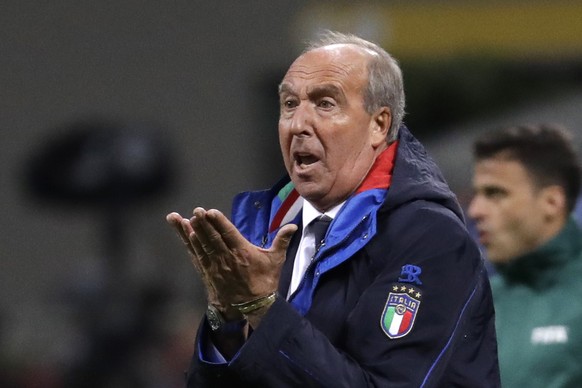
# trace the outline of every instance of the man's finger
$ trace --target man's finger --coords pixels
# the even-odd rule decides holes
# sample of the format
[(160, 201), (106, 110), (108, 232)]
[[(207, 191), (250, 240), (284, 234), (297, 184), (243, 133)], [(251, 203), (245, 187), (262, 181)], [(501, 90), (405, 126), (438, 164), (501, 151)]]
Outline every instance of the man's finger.
[(201, 264), (204, 260), (207, 264), (208, 262), (208, 256), (206, 252), (203, 248), (195, 232), (191, 232), (189, 236), (188, 236), (190, 243), (191, 246), (198, 260)]
[(298, 229), (297, 225), (293, 224), (287, 224), (280, 229), (275, 237), (275, 238), (271, 247), (271, 251), (276, 252), (283, 253), (283, 257), (285, 257), (284, 253), (287, 249), (293, 236)]
[(175, 212), (172, 212), (166, 216), (166, 220), (170, 226), (172, 226), (178, 233), (180, 237), (183, 241), (187, 241), (187, 235), (184, 235), (181, 224), (183, 217), (179, 214)]
[(180, 226), (180, 234), (183, 240), (189, 251), (192, 255), (196, 255), (196, 253), (191, 243), (190, 238), (189, 239), (190, 234), (194, 233), (189, 221), (190, 220), (184, 219), (182, 219)]
[(194, 216), (191, 220), (191, 225), (202, 248), (206, 254), (210, 256), (222, 253), (227, 251), (227, 248), (224, 243), (220, 234), (208, 220), (207, 217), (207, 212), (202, 208), (196, 208), (194, 211)]
[(215, 209), (212, 209), (207, 212), (207, 217), (208, 221), (212, 224), (215, 229), (220, 235), (222, 240), (226, 246), (230, 249), (235, 249), (248, 242), (242, 235), (230, 220), (221, 212)]
[(171, 225), (178, 235), (191, 254), (195, 254), (190, 244), (189, 235), (192, 231), (191, 227), (187, 220), (177, 213), (173, 212), (166, 216), (166, 221)]

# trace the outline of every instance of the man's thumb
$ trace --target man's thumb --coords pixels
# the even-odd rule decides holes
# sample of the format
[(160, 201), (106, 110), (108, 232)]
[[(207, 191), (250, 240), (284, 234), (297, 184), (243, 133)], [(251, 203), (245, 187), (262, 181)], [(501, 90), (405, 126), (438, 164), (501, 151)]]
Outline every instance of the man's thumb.
[(298, 228), (296, 224), (287, 224), (280, 229), (274, 239), (272, 246), (272, 250), (276, 252), (279, 251), (285, 252), (290, 244), (291, 239)]

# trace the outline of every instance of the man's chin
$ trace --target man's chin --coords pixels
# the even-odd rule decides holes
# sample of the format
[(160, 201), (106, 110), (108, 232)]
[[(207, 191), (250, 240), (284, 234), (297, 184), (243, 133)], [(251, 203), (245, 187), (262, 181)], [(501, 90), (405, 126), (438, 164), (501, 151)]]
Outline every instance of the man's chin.
[(494, 253), (490, 254), (489, 251), (485, 251), (487, 252), (487, 259), (492, 263), (496, 265), (500, 265), (508, 262), (512, 260), (511, 259), (505, 255), (496, 254)]
[(303, 183), (299, 185), (295, 184), (295, 187), (299, 195), (311, 203), (315, 203), (320, 202), (323, 198), (323, 196), (316, 186), (315, 184)]
[(322, 192), (321, 188), (316, 183), (308, 182), (309, 183), (303, 182), (299, 184), (300, 185), (295, 184), (295, 188), (300, 195), (302, 197), (310, 203), (319, 210), (326, 207), (328, 200)]

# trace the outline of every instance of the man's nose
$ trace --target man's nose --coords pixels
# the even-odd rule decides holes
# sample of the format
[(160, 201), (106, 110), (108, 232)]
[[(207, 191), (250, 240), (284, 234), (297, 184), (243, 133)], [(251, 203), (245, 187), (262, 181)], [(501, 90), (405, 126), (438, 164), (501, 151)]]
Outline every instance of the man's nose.
[(477, 220), (483, 217), (483, 212), (484, 210), (482, 200), (480, 196), (476, 195), (472, 199), (469, 204), (468, 210), (468, 214), (471, 219)]
[(307, 136), (313, 134), (313, 109), (306, 102), (297, 106), (293, 114), (290, 124), (290, 130), (293, 135), (298, 136)]

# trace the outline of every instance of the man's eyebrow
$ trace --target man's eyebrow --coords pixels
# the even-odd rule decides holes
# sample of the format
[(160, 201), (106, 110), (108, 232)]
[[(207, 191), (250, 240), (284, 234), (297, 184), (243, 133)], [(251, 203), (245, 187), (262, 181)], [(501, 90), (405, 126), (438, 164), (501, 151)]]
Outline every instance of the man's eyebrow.
[[(307, 92), (309, 96), (316, 96), (316, 97), (324, 95), (335, 96), (343, 96), (344, 94), (342, 89), (336, 85), (332, 84), (323, 84), (319, 85), (316, 85), (310, 88)], [(288, 83), (283, 83), (279, 85), (279, 94), (296, 94), (292, 87)]]
[(287, 94), (292, 94), (294, 93), (290, 85), (286, 83), (283, 83), (279, 85), (278, 92), (280, 94), (289, 93)]
[(320, 96), (324, 95), (335, 96), (343, 96), (344, 94), (341, 88), (336, 85), (332, 84), (322, 84), (320, 85), (316, 85), (309, 89), (307, 93), (311, 96)]

